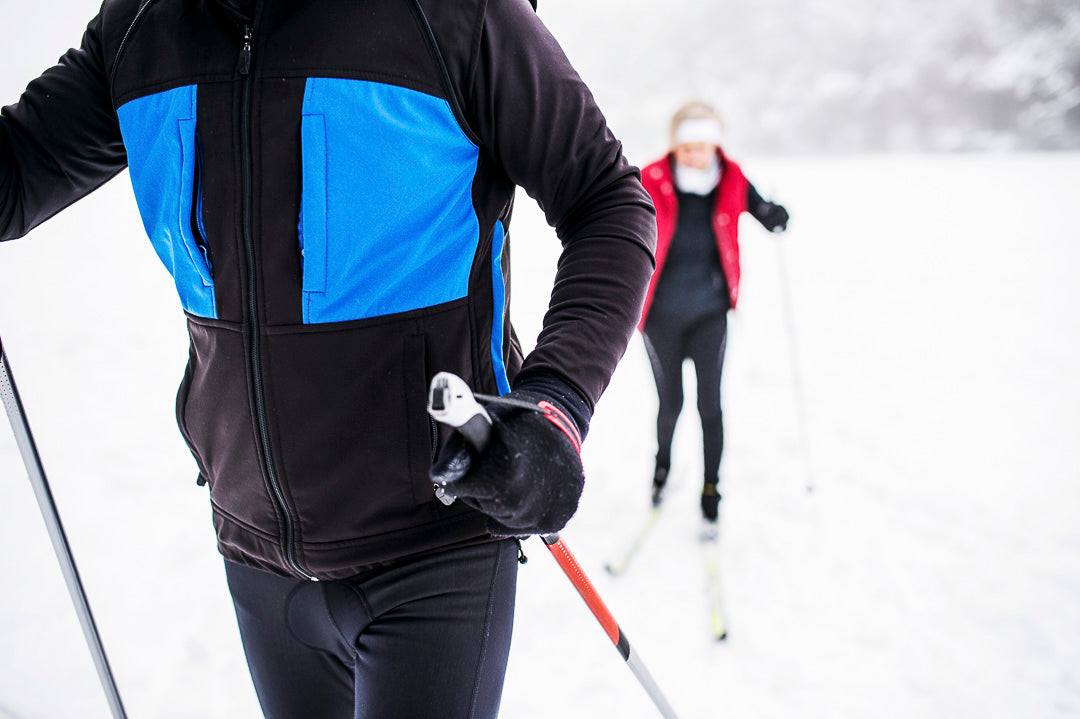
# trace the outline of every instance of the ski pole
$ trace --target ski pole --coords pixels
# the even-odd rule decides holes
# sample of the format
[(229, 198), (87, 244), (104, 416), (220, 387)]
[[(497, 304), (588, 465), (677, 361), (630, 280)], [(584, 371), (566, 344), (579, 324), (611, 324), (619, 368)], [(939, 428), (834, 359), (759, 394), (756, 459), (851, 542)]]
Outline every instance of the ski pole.
[[(678, 719), (674, 711), (640, 658), (634, 653), (626, 636), (573, 555), (557, 533), (541, 535), (541, 539), (593, 614), (622, 657), (665, 719)], [(473, 449), (483, 453), (490, 441), (491, 419), (485, 409), (476, 401), (477, 397), (497, 401), (501, 398), (474, 395), (461, 377), (441, 371), (433, 379), (430, 387), (428, 411), (435, 420), (459, 430)], [(440, 487), (437, 495), (447, 505), (455, 500), (451, 491)], [(543, 412), (539, 407), (522, 403), (523, 408)]]
[(0, 394), (18, 445), (73, 603), (114, 718), (126, 719), (126, 715), (81, 581), (30, 429), (26, 415), (18, 394), (6, 355), (0, 340)]
[(806, 492), (813, 492), (815, 483), (810, 454), (809, 435), (803, 387), (800, 374), (800, 364), (796, 344), (793, 303), (791, 297), (785, 255), (782, 242), (777, 242), (778, 265), (785, 321), (788, 338), (788, 344), (794, 394), (806, 475)]
[(557, 533), (541, 535), (541, 539), (593, 614), (622, 657), (665, 719), (677, 719), (674, 711), (644, 664), (633, 650), (625, 634), (570, 551), (562, 541)]

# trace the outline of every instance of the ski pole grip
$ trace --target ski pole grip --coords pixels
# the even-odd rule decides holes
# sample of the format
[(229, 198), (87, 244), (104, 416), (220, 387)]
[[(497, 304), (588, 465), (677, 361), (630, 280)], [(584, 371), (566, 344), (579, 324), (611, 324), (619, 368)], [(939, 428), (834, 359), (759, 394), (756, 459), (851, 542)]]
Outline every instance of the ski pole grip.
[(429, 392), (428, 412), (437, 421), (454, 428), (462, 434), (470, 448), (478, 454), (485, 452), (491, 442), (491, 418), (484, 408), (476, 400), (471, 390), (462, 378), (448, 372), (440, 372), (432, 380)]
[[(470, 449), (478, 455), (483, 454), (491, 443), (491, 419), (487, 412), (476, 400), (471, 390), (462, 378), (448, 372), (440, 372), (433, 378), (429, 388), (428, 407), (429, 415), (438, 422), (454, 428), (461, 433)], [(456, 497), (446, 484), (435, 483), (435, 495), (443, 504), (450, 505), (455, 501)]]

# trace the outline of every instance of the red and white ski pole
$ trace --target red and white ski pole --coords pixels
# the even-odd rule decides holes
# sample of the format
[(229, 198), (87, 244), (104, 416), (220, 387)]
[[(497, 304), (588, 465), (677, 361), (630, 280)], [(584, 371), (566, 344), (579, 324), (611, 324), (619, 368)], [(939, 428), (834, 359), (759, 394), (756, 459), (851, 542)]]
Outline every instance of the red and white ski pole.
[[(642, 661), (633, 650), (626, 636), (573, 555), (557, 533), (540, 535), (543, 542), (580, 595), (620, 654), (665, 719), (677, 719), (676, 714)], [(442, 423), (457, 429), (477, 452), (484, 452), (490, 441), (491, 418), (461, 377), (445, 372), (441, 372), (434, 377), (430, 386), (428, 410), (432, 417)], [(439, 488), (436, 494), (447, 505), (455, 500), (450, 490)], [(544, 411), (531, 405), (527, 409)]]

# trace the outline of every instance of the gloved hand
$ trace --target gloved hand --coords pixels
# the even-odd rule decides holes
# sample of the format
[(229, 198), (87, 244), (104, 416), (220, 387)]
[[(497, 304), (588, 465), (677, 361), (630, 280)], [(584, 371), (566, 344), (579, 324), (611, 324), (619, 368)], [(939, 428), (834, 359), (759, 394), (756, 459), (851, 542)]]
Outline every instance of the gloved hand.
[(542, 392), (518, 389), (501, 398), (510, 402), (494, 402), (485, 408), (492, 419), (490, 443), (482, 453), (476, 452), (456, 430), (450, 437), (430, 471), (431, 479), (463, 502), (488, 516), (488, 531), (495, 536), (519, 536), (553, 533), (562, 529), (577, 509), (584, 483), (584, 473), (580, 457), (581, 436), (566, 407), (558, 400)]
[(789, 214), (783, 206), (777, 203), (768, 202), (764, 202), (759, 206), (757, 215), (762, 225), (771, 232), (781, 232), (785, 231), (789, 218)]

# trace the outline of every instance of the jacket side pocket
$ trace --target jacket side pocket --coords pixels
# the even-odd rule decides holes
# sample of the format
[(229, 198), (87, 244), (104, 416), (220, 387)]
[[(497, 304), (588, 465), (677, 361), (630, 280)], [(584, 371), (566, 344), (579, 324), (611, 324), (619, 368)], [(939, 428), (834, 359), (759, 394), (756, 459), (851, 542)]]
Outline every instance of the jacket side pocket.
[(427, 393), (429, 378), (426, 365), (426, 338), (422, 333), (404, 336), (403, 368), (408, 430), (408, 447), (409, 469), (414, 499), (418, 505), (434, 500), (434, 492), (429, 472), (438, 444), (438, 428), (427, 411)]

